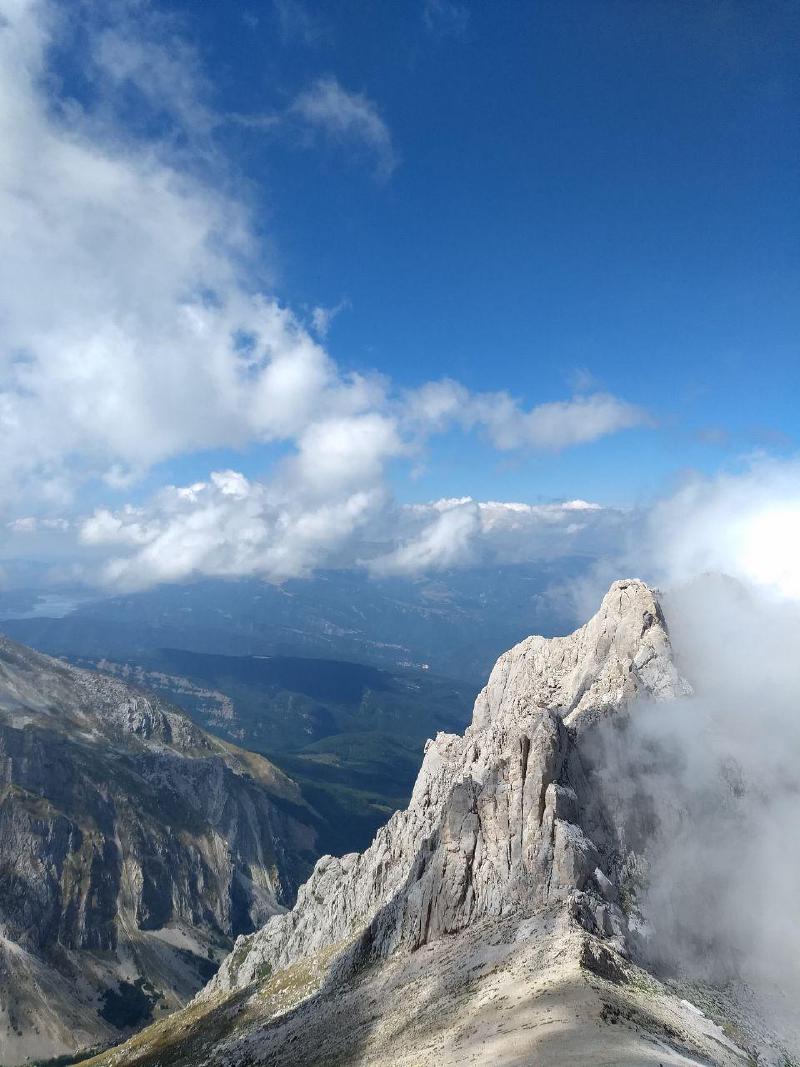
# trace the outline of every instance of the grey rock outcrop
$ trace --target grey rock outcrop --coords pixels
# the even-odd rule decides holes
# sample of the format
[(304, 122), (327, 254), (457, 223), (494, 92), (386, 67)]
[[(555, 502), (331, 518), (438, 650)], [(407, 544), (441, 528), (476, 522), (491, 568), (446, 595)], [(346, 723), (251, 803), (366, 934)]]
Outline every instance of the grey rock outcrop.
[(160, 1010), (180, 1006), (201, 987), (238, 934), (258, 928), (292, 901), (297, 886), (309, 869), (315, 843), (305, 807), (295, 785), (267, 761), (210, 737), (169, 704), (115, 680), (68, 666), (0, 637), (0, 1062), (9, 1064), (70, 1051), (82, 1045), (113, 1040)]
[(594, 619), (570, 636), (549, 641), (531, 637), (501, 657), (476, 704), (472, 723), (463, 736), (441, 734), (429, 743), (409, 807), (393, 816), (364, 853), (319, 860), (291, 912), (272, 918), (257, 934), (241, 937), (211, 983), (181, 1014), (156, 1024), (128, 1044), (96, 1058), (91, 1067), (447, 1067), (479, 1062), (515, 1067), (522, 1063), (545, 1063), (552, 1067), (743, 1066), (754, 1062), (710, 1016), (679, 993), (629, 959), (632, 942), (624, 870), (631, 859), (595, 774), (597, 724), (616, 716), (623, 726), (634, 698), (666, 702), (689, 691), (673, 663), (669, 638), (655, 593), (639, 581), (613, 584)]
[(566, 900), (587, 927), (612, 939), (619, 949), (625, 950), (625, 918), (616, 901), (613, 836), (590, 792), (575, 735), (583, 724), (623, 708), (638, 694), (664, 700), (689, 691), (672, 662), (670, 640), (654, 591), (638, 580), (614, 582), (595, 617), (570, 636), (556, 639), (528, 638), (501, 657), (475, 704), (473, 721), (463, 736), (441, 734), (429, 743), (409, 807), (393, 816), (364, 854), (319, 859), (292, 912), (273, 918), (259, 933), (241, 938), (201, 998), (244, 987), (267, 969), (273, 971), (341, 943), (354, 942), (337, 964), (341, 974), (368, 958), (384, 958), (401, 946), (412, 949), (485, 917), (527, 913), (543, 902)]
[(597, 612), (584, 626), (569, 636), (547, 639), (532, 635), (500, 657), (475, 705), (473, 727), (483, 727), (500, 720), (508, 722), (528, 714), (530, 707), (547, 708), (564, 719), (565, 723), (583, 728), (606, 712), (613, 712), (628, 702), (641, 692), (658, 699), (667, 699), (690, 692), (688, 684), (679, 675), (672, 658), (672, 651), (661, 606), (653, 590), (641, 581), (627, 580), (614, 582)]

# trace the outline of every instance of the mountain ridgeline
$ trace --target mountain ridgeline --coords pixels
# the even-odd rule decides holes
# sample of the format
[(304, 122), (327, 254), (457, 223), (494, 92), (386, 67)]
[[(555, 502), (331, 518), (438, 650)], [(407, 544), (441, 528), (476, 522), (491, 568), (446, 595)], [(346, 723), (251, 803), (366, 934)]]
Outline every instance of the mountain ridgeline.
[[(573, 626), (571, 602), (563, 590), (592, 564), (590, 558), (570, 557), (525, 564), (457, 569), (426, 578), (375, 578), (359, 570), (328, 571), (274, 585), (255, 579), (207, 579), (180, 585), (166, 585), (138, 593), (86, 600), (86, 591), (75, 590), (75, 605), (65, 614), (69, 601), (52, 594), (0, 592), (1, 627), (11, 637), (50, 654), (140, 662), (141, 654), (168, 647), (209, 654), (324, 658), (369, 664), (390, 670), (427, 666), (432, 672), (480, 686), (498, 654), (531, 632), (561, 634)], [(53, 605), (61, 603), (60, 617), (47, 617)]]
[(364, 853), (319, 859), (291, 911), (271, 918), (259, 931), (240, 937), (216, 975), (187, 1008), (149, 1027), (115, 1050), (89, 1061), (95, 1067), (379, 1067), (456, 1067), (466, 1063), (510, 1065), (724, 1067), (790, 1063), (797, 1052), (768, 1041), (725, 990), (696, 982), (683, 986), (648, 962), (639, 896), (647, 870), (612, 794), (603, 792), (597, 762), (602, 732), (624, 730), (644, 700), (668, 713), (675, 699), (691, 699), (691, 688), (676, 668), (663, 612), (654, 592), (640, 581), (615, 582), (593, 619), (567, 638), (530, 637), (500, 657), (475, 704), (472, 722), (463, 735), (439, 734), (428, 746), (409, 806), (392, 817)]

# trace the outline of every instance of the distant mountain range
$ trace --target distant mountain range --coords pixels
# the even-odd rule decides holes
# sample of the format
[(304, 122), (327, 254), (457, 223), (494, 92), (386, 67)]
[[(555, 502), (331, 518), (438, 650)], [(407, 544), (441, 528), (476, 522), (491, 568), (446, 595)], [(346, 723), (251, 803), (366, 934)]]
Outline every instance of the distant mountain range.
[(12, 637), (54, 654), (128, 659), (159, 648), (177, 648), (214, 654), (304, 656), (351, 660), (388, 668), (425, 666), (437, 673), (479, 686), (500, 652), (533, 631), (549, 636), (575, 628), (574, 605), (562, 590), (590, 567), (591, 561), (581, 556), (554, 561), (454, 570), (433, 577), (374, 579), (359, 571), (337, 570), (275, 585), (256, 580), (205, 580), (183, 585), (162, 586), (142, 593), (79, 602), (85, 591), (75, 593), (76, 607), (70, 611), (68, 594), (44, 594), (21, 590), (0, 593), (1, 628)]
[(582, 556), (550, 562), (454, 570), (426, 578), (372, 579), (360, 571), (336, 570), (277, 586), (256, 580), (207, 580), (108, 598), (87, 597), (86, 589), (45, 594), (23, 589), (0, 594), (0, 631), (43, 651), (92, 668), (98, 667), (153, 689), (185, 709), (203, 728), (267, 755), (299, 783), (307, 800), (323, 815), (316, 826), (321, 848), (336, 854), (364, 848), (391, 812), (407, 804), (426, 740), (440, 730), (459, 733), (466, 724), (474, 696), (498, 653), (532, 632), (555, 634), (573, 628), (573, 603), (561, 590), (590, 565)]

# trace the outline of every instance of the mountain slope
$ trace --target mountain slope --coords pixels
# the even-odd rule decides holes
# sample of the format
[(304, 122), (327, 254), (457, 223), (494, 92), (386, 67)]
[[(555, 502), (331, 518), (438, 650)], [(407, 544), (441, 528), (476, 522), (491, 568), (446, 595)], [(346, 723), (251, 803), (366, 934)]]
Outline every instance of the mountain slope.
[(467, 725), (475, 688), (422, 671), (406, 670), (391, 672), (352, 662), (288, 657), (224, 656), (165, 649), (139, 655), (133, 662), (76, 660), (78, 666), (89, 666), (136, 683), (181, 706), (199, 726), (265, 756), (288, 773), (321, 817), (317, 826), (320, 850), (339, 853), (365, 848), (392, 812), (407, 805), (421, 761), (425, 739), (440, 730), (460, 731)]
[(72, 668), (0, 637), (0, 1062), (8, 1064), (67, 1051), (86, 1044), (111, 1041), (165, 1009), (182, 1005), (208, 978), (236, 935), (256, 928), (291, 902), (315, 852), (309, 812), (293, 782), (266, 760), (209, 736), (173, 707), (155, 697), (103, 675)]
[(529, 638), (501, 658), (476, 704), (472, 724), (463, 736), (441, 735), (429, 744), (409, 808), (393, 817), (364, 854), (320, 859), (291, 912), (271, 919), (258, 933), (239, 939), (217, 975), (188, 1008), (92, 1063), (120, 1067), (196, 1065), (408, 1065), (490, 1063), (719, 1065), (743, 1067), (752, 1061), (715, 1021), (631, 961), (631, 858), (622, 845), (614, 818), (598, 794), (582, 741), (604, 719), (621, 714), (638, 694), (664, 702), (689, 691), (672, 662), (670, 642), (659, 604), (651, 590), (640, 581), (615, 582), (594, 618), (568, 639)]

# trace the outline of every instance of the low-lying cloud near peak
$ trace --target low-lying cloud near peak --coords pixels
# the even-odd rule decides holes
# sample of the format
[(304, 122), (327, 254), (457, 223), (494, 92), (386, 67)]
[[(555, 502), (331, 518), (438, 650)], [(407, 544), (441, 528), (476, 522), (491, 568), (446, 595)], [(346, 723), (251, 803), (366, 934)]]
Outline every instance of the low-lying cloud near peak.
[[(765, 1022), (792, 1049), (800, 1045), (800, 931), (797, 886), (800, 875), (800, 854), (794, 846), (800, 809), (800, 779), (796, 756), (800, 742), (800, 661), (796, 655), (800, 633), (800, 603), (778, 601), (764, 589), (725, 577), (708, 575), (676, 587), (662, 598), (679, 668), (694, 688), (694, 695), (674, 702), (639, 704), (624, 724), (604, 727), (594, 739), (595, 764), (617, 824), (640, 857), (630, 880), (644, 922), (635, 927), (641, 950), (668, 973), (686, 980), (713, 981), (763, 1031)], [(764, 1063), (790, 1063), (765, 1039)]]
[(800, 599), (800, 459), (781, 460), (760, 456), (751, 460), (743, 470), (721, 474), (713, 478), (696, 476), (688, 479), (680, 489), (653, 509), (649, 522), (651, 553), (665, 583), (673, 584), (710, 571), (720, 572), (751, 583), (783, 598)]
[(493, 502), (483, 503), (465, 498), (402, 506), (395, 505), (376, 481), (371, 490), (364, 490), (359, 479), (331, 499), (299, 490), (293, 460), (288, 460), (281, 476), (268, 485), (253, 481), (234, 471), (217, 471), (206, 481), (189, 486), (164, 488), (145, 506), (117, 509), (99, 508), (79, 526), (81, 543), (104, 553), (99, 576), (107, 585), (129, 589), (199, 576), (258, 576), (273, 581), (310, 574), (315, 568), (337, 566), (364, 567), (374, 575), (416, 575), (476, 564), (509, 563), (587, 552), (611, 541), (624, 513), (582, 501), (538, 505)]

